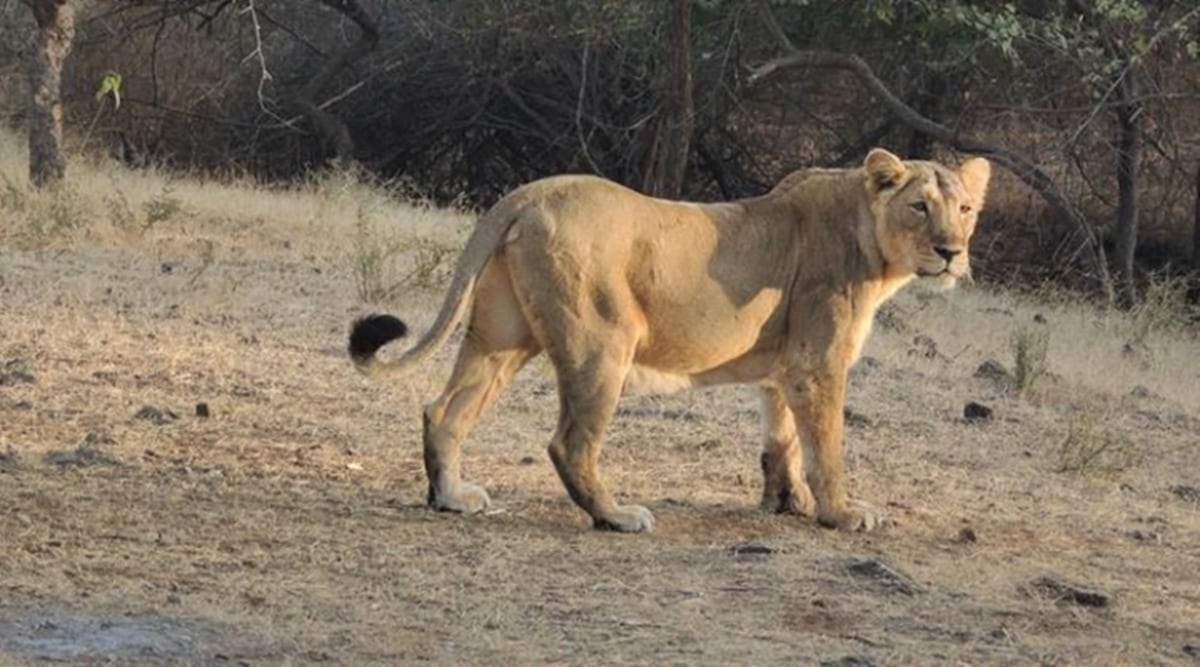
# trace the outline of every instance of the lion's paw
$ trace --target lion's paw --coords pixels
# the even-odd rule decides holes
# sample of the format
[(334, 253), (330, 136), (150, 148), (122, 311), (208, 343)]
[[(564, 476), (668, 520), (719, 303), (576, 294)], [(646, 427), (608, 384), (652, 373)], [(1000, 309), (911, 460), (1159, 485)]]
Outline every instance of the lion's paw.
[(490, 504), (490, 499), (486, 491), (480, 486), (466, 482), (462, 482), (450, 493), (443, 493), (437, 494), (430, 504), (435, 510), (469, 514), (483, 512)]
[(806, 517), (811, 517), (817, 514), (817, 503), (810, 489), (807, 484), (799, 484), (788, 490), (784, 490), (777, 494), (765, 496), (760, 504), (760, 508), (768, 512), (783, 514), (788, 514)]
[(654, 527), (654, 516), (647, 508), (636, 505), (618, 506), (612, 511), (601, 517), (594, 517), (594, 525), (596, 529), (623, 532), (651, 532)]
[(886, 526), (889, 522), (885, 513), (862, 501), (851, 500), (841, 510), (821, 511), (818, 520), (821, 525), (847, 532), (867, 532)]

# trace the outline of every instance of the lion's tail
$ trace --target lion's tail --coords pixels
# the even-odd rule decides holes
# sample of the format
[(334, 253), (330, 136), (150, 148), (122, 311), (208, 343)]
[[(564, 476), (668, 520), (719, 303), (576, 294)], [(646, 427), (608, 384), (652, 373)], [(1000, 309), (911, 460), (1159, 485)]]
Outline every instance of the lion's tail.
[(397, 359), (385, 362), (378, 360), (375, 355), (381, 347), (407, 334), (408, 329), (404, 322), (390, 315), (372, 314), (357, 320), (351, 330), (348, 349), (350, 357), (359, 371), (371, 377), (406, 372), (431, 356), (443, 345), (465, 317), (470, 307), (478, 276), (515, 221), (519, 212), (516, 199), (510, 196), (493, 206), (477, 223), (473, 232), (458, 259), (450, 285), (435, 323), (414, 346)]

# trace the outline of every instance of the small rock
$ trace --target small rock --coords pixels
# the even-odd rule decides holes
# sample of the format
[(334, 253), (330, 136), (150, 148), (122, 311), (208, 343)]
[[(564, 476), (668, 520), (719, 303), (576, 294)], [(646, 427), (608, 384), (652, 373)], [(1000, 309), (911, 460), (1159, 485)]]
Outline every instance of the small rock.
[(108, 384), (115, 384), (118, 378), (118, 373), (111, 371), (95, 371), (91, 374), (93, 378)]
[(25, 360), (17, 358), (6, 361), (0, 368), (0, 386), (20, 384), (29, 384), (33, 383), (37, 380), (28, 370)]
[(1141, 542), (1160, 543), (1162, 540), (1161, 535), (1152, 531), (1144, 531), (1136, 529), (1127, 533), (1130, 538), (1136, 541)]
[(900, 318), (894, 305), (890, 304), (885, 304), (876, 311), (875, 316), (875, 323), (881, 330), (903, 333), (907, 332), (909, 329), (908, 325)]
[(930, 337), (923, 334), (919, 334), (913, 338), (912, 343), (914, 347), (908, 351), (910, 356), (920, 356), (929, 359), (934, 359), (940, 356), (936, 342)]
[(1141, 399), (1152, 397), (1152, 392), (1146, 387), (1142, 385), (1136, 385), (1130, 392), (1130, 396)]
[(1052, 577), (1047, 576), (1037, 579), (1030, 584), (1030, 592), (1034, 594), (1061, 602), (1067, 602), (1086, 607), (1101, 608), (1109, 606), (1112, 598), (1107, 593), (1074, 585)]
[(172, 422), (178, 419), (178, 415), (169, 409), (160, 409), (149, 405), (145, 405), (135, 413), (134, 418), (147, 421), (157, 425), (164, 425)]
[(356, 471), (356, 472), (365, 470), (362, 464), (358, 462), (350, 462), (346, 464), (346, 468), (352, 471)]
[(955, 540), (960, 543), (973, 543), (977, 542), (977, 534), (971, 527), (963, 527), (959, 532)]
[(0, 471), (15, 470), (21, 467), (21, 458), (19, 452), (9, 447), (4, 451), (0, 451)]
[(1183, 485), (1176, 485), (1169, 488), (1169, 491), (1174, 495), (1185, 502), (1200, 503), (1200, 490), (1195, 487)]
[(875, 421), (869, 417), (858, 412), (849, 407), (845, 407), (843, 411), (844, 421), (847, 426), (854, 427), (870, 427), (875, 426)]
[(965, 404), (963, 411), (963, 415), (965, 419), (971, 422), (978, 422), (990, 420), (993, 416), (993, 409), (977, 402), (972, 401)]
[(89, 431), (80, 445), (82, 447), (95, 448), (104, 445), (110, 445), (116, 442), (108, 432), (101, 430), (99, 431)]
[(877, 559), (872, 558), (854, 559), (846, 561), (846, 571), (855, 576), (873, 580), (879, 582), (887, 592), (908, 595), (913, 595), (917, 590), (917, 586), (910, 578)]
[(206, 419), (210, 417), (210, 413), (208, 404), (203, 402), (195, 404), (195, 415), (199, 418)]
[(1010, 383), (1014, 382), (1014, 377), (1004, 365), (993, 359), (989, 359), (981, 363), (973, 373), (973, 377), (987, 379), (1005, 383)]
[(731, 547), (731, 551), (736, 559), (740, 561), (762, 561), (767, 559), (770, 554), (774, 553), (778, 550), (773, 546), (759, 542), (751, 541), (739, 543)]
[(875, 667), (875, 663), (870, 659), (862, 656), (845, 656), (840, 658), (823, 660), (819, 663), (820, 667)]
[(851, 379), (864, 378), (870, 376), (882, 366), (882, 363), (876, 358), (869, 356), (863, 356), (851, 368), (849, 374)]

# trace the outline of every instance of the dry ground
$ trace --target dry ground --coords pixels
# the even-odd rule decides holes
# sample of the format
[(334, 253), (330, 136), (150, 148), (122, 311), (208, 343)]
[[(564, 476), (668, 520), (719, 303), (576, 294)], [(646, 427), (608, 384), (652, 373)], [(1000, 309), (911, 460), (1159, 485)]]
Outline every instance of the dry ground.
[[(547, 366), (533, 363), (473, 435), (466, 453), (466, 474), (491, 490), (495, 512), (466, 518), (427, 511), (419, 442), (420, 406), (436, 394), (453, 358), (448, 350), (420, 376), (373, 387), (353, 372), (342, 351), (350, 318), (365, 311), (352, 266), (370, 272), (372, 251), (384, 256), (381, 285), (409, 277), (387, 307), (422, 327), (433, 319), (443, 277), (436, 248), (458, 244), (471, 219), (389, 201), (383, 193), (336, 177), (285, 193), (76, 164), (68, 194), (32, 195), (21, 182), (20, 150), (1, 138), (0, 222), (0, 663), (396, 664), (413, 662), (542, 664), (1196, 664), (1200, 659), (1200, 342), (1159, 328), (1158, 322), (972, 288), (949, 293), (909, 292), (886, 314), (854, 374), (847, 444), (853, 487), (859, 496), (887, 508), (896, 525), (875, 535), (846, 535), (758, 511), (758, 408), (752, 391), (737, 387), (624, 402), (603, 458), (613, 488), (657, 512), (658, 532), (636, 536), (596, 533), (568, 500), (544, 454), (557, 404)], [(1012, 336), (1049, 336), (1048, 375), (1023, 394), (973, 372), (987, 358), (1013, 365)], [(1058, 600), (1032, 584), (1045, 576), (1106, 593), (1107, 607)], [(968, 424), (961, 416), (967, 399), (995, 408), (991, 421)]]

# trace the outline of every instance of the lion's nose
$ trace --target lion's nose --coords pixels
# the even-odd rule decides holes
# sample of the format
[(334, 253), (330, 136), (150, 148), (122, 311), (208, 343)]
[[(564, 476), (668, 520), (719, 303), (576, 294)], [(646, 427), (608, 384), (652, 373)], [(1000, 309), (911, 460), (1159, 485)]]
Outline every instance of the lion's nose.
[(961, 249), (951, 247), (943, 245), (939, 245), (934, 247), (935, 252), (940, 256), (948, 263), (952, 262), (955, 256), (961, 253)]

